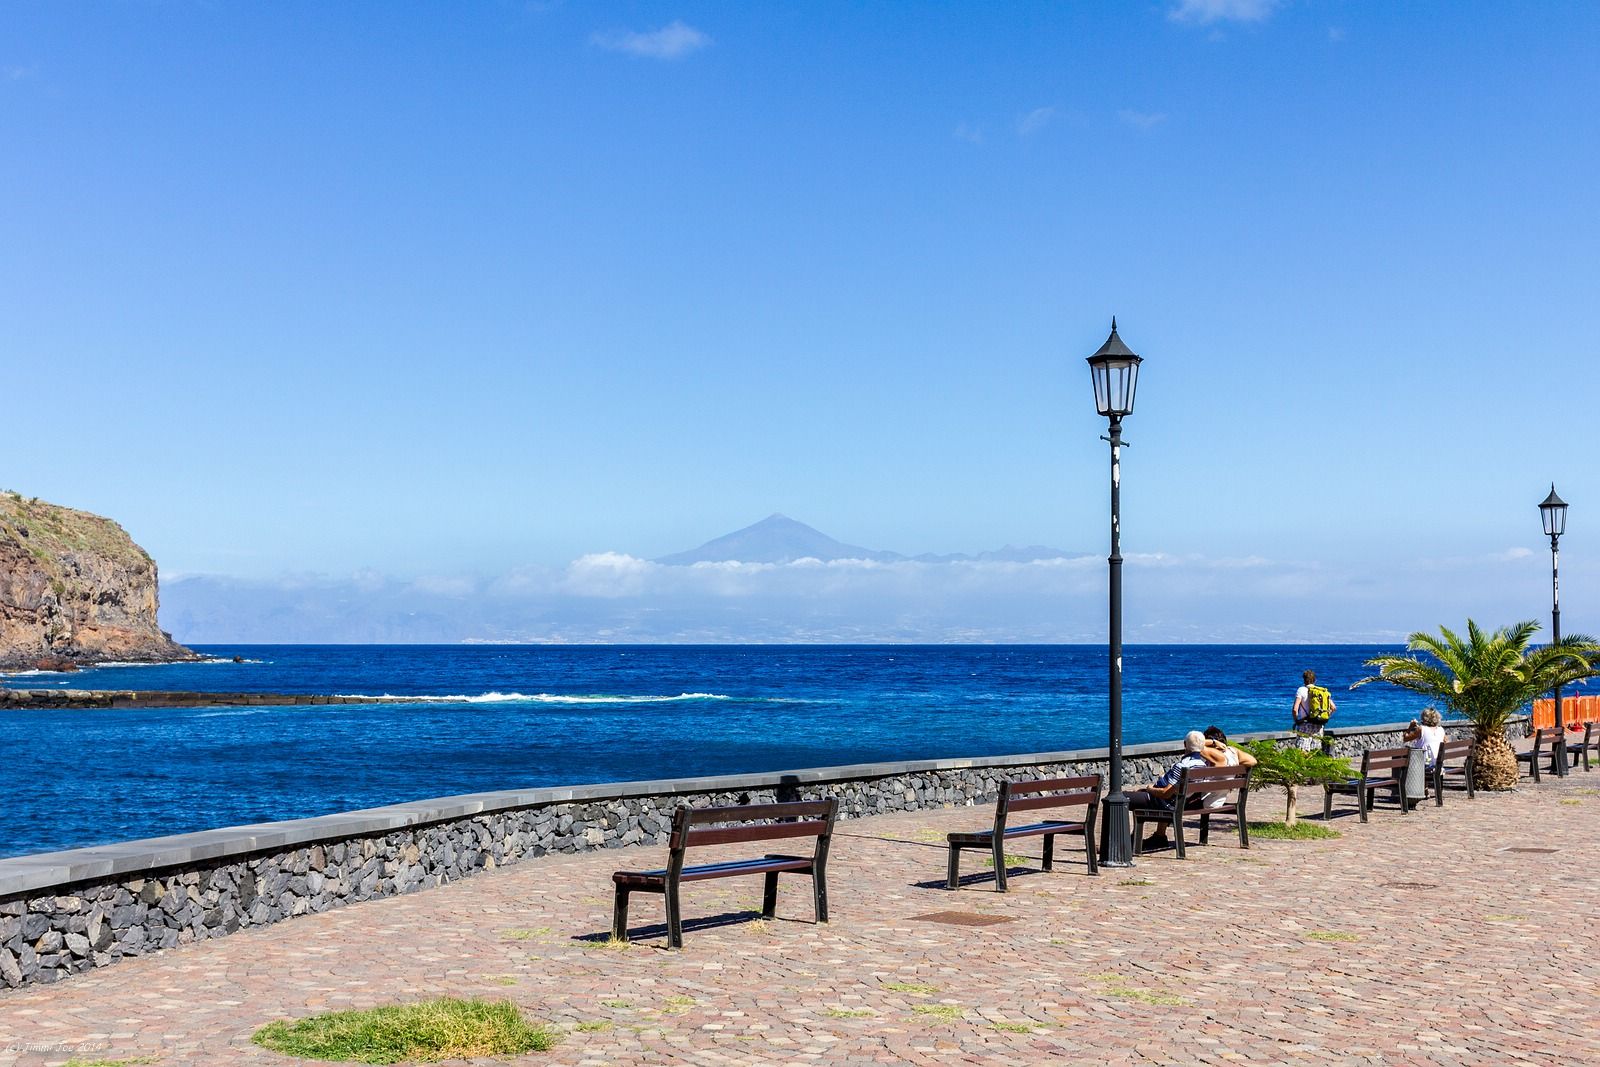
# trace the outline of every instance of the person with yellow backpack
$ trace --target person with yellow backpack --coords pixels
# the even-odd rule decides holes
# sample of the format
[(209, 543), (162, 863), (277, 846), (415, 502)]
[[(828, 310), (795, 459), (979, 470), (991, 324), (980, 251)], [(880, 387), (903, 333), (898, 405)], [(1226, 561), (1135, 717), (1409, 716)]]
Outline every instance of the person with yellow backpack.
[(1316, 672), (1309, 669), (1303, 672), (1303, 684), (1296, 692), (1292, 712), (1298, 747), (1306, 751), (1316, 751), (1322, 747), (1323, 729), (1337, 708), (1328, 688), (1316, 685)]

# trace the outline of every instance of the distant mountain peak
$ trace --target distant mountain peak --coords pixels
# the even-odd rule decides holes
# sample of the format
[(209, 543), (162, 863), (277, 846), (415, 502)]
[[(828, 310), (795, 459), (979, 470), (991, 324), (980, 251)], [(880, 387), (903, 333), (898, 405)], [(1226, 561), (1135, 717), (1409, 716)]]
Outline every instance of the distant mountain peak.
[(776, 512), (750, 526), (707, 542), (697, 548), (658, 558), (655, 562), (667, 565), (688, 565), (700, 562), (786, 563), (805, 558), (822, 560), (857, 559), (888, 561), (904, 559), (900, 554), (869, 549), (841, 542), (804, 523)]

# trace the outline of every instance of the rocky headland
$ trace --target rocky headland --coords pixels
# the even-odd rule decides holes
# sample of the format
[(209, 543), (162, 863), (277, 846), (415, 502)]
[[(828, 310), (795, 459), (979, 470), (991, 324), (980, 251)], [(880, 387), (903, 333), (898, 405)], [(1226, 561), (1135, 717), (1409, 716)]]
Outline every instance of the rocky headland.
[(0, 493), (0, 670), (25, 668), (72, 669), (75, 665), (103, 661), (162, 662), (198, 659), (196, 654), (174, 642), (158, 625), (158, 580), (156, 562), (116, 523), (104, 517), (8, 493)]

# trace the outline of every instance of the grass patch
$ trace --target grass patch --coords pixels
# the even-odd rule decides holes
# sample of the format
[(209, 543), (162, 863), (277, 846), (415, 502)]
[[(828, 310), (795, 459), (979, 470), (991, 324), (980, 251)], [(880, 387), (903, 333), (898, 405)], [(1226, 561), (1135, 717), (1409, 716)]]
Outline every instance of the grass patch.
[[(1007, 868), (1018, 866), (1024, 866), (1029, 862), (1028, 858), (1020, 855), (1009, 854), (1005, 854), (1003, 858)], [(985, 865), (992, 868), (994, 865), (993, 853), (985, 854)]]
[(1340, 838), (1343, 833), (1318, 823), (1301, 820), (1291, 827), (1282, 822), (1249, 822), (1248, 831), (1252, 837), (1259, 837), (1266, 840), (1325, 840)]
[(525, 941), (547, 936), (554, 932), (548, 926), (539, 928), (514, 928), (502, 930), (501, 935), (502, 939), (516, 941)]
[(1361, 940), (1358, 935), (1343, 931), (1316, 930), (1307, 932), (1303, 935), (1308, 939), (1325, 942), (1355, 942)]
[(993, 1030), (1004, 1032), (1030, 1034), (1034, 1033), (1036, 1028), (1032, 1024), (1022, 1023), (1000, 1022), (995, 1022), (991, 1024)]
[(874, 1017), (876, 1012), (866, 1009), (828, 1008), (825, 1013), (830, 1018), (861, 1018)]
[(518, 980), (515, 975), (505, 974), (498, 974), (494, 975), (485, 975), (484, 979), (495, 984), (503, 986), (513, 986), (517, 984)]
[(1130, 986), (1123, 977), (1112, 974), (1090, 976), (1101, 985), (1100, 994), (1142, 1004), (1158, 1006), (1180, 1006), (1188, 1003), (1183, 997)]
[(614, 1000), (605, 1000), (601, 1002), (602, 1006), (615, 1009), (625, 1009), (631, 1007), (631, 1002), (624, 1000), (612, 999)]
[(1582, 788), (1574, 791), (1578, 796), (1600, 796), (1600, 789), (1588, 788)]
[(1486, 921), (1491, 922), (1521, 922), (1527, 920), (1527, 916), (1519, 914), (1487, 914), (1481, 917)]
[(918, 1015), (946, 1020), (955, 1020), (960, 1018), (964, 1010), (962, 1006), (955, 1004), (920, 1004), (912, 1006), (912, 1011)]
[(354, 1011), (329, 1012), (296, 1021), (277, 1021), (259, 1029), (251, 1041), (272, 1051), (305, 1058), (376, 1064), (391, 1064), (407, 1060), (424, 1062), (545, 1051), (556, 1041), (548, 1030), (527, 1020), (513, 1003), (442, 997), (434, 1000)]
[(1560, 804), (1572, 806), (1575, 805), (1580, 805), (1584, 802), (1580, 799), (1574, 798), (1564, 798), (1559, 801)]
[(694, 997), (683, 995), (673, 995), (665, 998), (664, 1003), (667, 1011), (675, 1013), (685, 1012), (697, 1003)]
[(891, 991), (923, 995), (931, 995), (939, 992), (939, 987), (918, 983), (896, 982), (885, 982), (882, 987)]
[(578, 1023), (574, 1028), (576, 1032), (596, 1032), (610, 1029), (612, 1025), (609, 1021), (601, 1020), (591, 1020)]
[(140, 1065), (152, 1064), (158, 1062), (155, 1056), (141, 1056), (128, 1058), (110, 1059), (88, 1059), (74, 1058), (65, 1062), (61, 1067), (134, 1067)]
[(1119, 886), (1149, 887), (1155, 885), (1155, 882), (1147, 879), (1128, 879), (1117, 882)]

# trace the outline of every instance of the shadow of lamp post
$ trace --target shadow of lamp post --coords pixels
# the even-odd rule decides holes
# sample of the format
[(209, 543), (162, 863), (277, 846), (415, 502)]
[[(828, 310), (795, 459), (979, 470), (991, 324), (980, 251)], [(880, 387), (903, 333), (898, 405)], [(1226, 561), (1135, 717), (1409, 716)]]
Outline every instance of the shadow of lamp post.
[(1111, 454), (1111, 541), (1109, 567), (1109, 782), (1105, 805), (1105, 834), (1102, 840), (1103, 864), (1112, 867), (1134, 866), (1129, 809), (1123, 781), (1122, 738), (1122, 562), (1120, 551), (1120, 455), (1122, 447), (1121, 422), (1133, 409), (1138, 368), (1142, 360), (1120, 340), (1113, 317), (1110, 337), (1089, 360), (1098, 414), (1109, 418), (1109, 435), (1103, 438), (1109, 442)]

